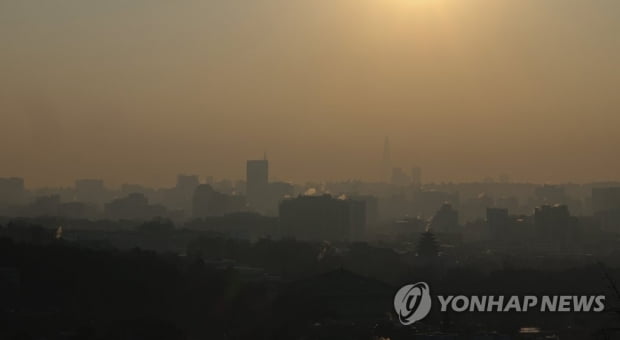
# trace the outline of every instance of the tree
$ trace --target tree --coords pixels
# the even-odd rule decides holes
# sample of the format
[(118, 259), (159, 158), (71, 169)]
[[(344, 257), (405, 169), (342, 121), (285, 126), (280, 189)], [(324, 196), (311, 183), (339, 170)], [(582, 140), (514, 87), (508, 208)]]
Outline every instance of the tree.
[(427, 232), (422, 233), (420, 237), (418, 242), (417, 249), (418, 256), (425, 257), (436, 257), (439, 251), (439, 247), (437, 242), (433, 233), (429, 231), (425, 231)]

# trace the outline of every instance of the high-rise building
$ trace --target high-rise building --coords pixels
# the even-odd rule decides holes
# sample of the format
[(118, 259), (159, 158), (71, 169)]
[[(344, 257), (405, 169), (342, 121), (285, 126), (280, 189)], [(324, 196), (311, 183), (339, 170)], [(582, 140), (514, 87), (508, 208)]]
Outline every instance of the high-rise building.
[(262, 160), (248, 160), (246, 170), (246, 189), (248, 202), (251, 207), (260, 211), (264, 208), (265, 203), (268, 190), (268, 160), (264, 159)]
[(566, 241), (569, 233), (575, 226), (576, 224), (575, 218), (571, 216), (568, 207), (565, 205), (556, 205), (552, 206), (548, 205), (543, 205), (535, 209), (534, 218), (535, 227), (541, 240), (543, 241), (562, 242)]
[(328, 195), (321, 196), (302, 196), (292, 199), (286, 199), (280, 203), (279, 213), (283, 236), (288, 236), (303, 240), (311, 240), (320, 241), (324, 240), (335, 241), (347, 241), (363, 239), (366, 223), (366, 205), (364, 201), (358, 201), (347, 199), (338, 199)]

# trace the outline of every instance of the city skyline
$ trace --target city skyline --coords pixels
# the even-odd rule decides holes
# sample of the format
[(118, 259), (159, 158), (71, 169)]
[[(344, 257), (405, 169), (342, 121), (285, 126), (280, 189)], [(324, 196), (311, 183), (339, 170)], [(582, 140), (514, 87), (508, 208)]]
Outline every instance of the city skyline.
[[(517, 178), (508, 173), (489, 174), (479, 178), (472, 177), (459, 180), (449, 178), (440, 178), (430, 179), (425, 169), (414, 165), (407, 167), (394, 166), (386, 177), (382, 171), (380, 175), (369, 178), (356, 177), (312, 178), (292, 178), (273, 168), (273, 172), (277, 175), (270, 174), (269, 181), (288, 183), (299, 185), (327, 183), (352, 182), (393, 184), (402, 187), (402, 182), (397, 184), (393, 183), (394, 170), (406, 177), (408, 186), (414, 183), (410, 182), (413, 172), (423, 170), (421, 185), (427, 184), (434, 185), (448, 183), (460, 184), (473, 183), (500, 183), (546, 185), (562, 185), (569, 184), (582, 185), (602, 183), (620, 183), (620, 179), (602, 178), (581, 181), (573, 180), (554, 180), (540, 181)], [(65, 188), (74, 187), (76, 182), (82, 180), (101, 180), (109, 188), (119, 189), (126, 185), (135, 185), (157, 189), (173, 187), (179, 175), (197, 176), (201, 184), (208, 184), (210, 180), (219, 181), (246, 182), (246, 174), (241, 170), (234, 170), (235, 176), (224, 174), (217, 176), (207, 171), (172, 171), (159, 177), (158, 181), (146, 181), (138, 177), (129, 178), (111, 178), (105, 175), (99, 176), (95, 175), (75, 177), (71, 178), (67, 177), (59, 182), (41, 182), (39, 176), (25, 176), (17, 174), (0, 172), (0, 178), (15, 178), (23, 180), (26, 189), (30, 190), (50, 188)], [(239, 166), (243, 169), (245, 161), (242, 161)], [(377, 165), (378, 170), (381, 165)]]
[(620, 0), (551, 0), (5, 0), (0, 5), (0, 339), (145, 340), (270, 340), (543, 339), (584, 340), (620, 339), (620, 116)]

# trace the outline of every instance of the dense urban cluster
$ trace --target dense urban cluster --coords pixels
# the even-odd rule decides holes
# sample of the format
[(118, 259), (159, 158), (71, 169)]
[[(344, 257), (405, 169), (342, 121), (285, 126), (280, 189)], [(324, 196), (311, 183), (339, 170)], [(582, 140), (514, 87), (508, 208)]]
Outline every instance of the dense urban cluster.
[[(616, 307), (620, 307), (614, 280), (620, 273), (620, 183), (563, 184), (551, 185), (512, 182), (506, 178), (470, 183), (423, 183), (419, 167), (409, 174), (394, 168), (385, 182), (350, 181), (296, 184), (269, 180), (269, 162), (265, 159), (248, 161), (246, 180), (219, 180), (179, 174), (176, 187), (159, 189), (129, 184), (109, 189), (101, 179), (78, 179), (73, 187), (28, 189), (21, 178), (0, 178), (0, 283), (2, 287), (2, 337), (21, 339), (64, 339), (193, 339), (217, 337), (227, 339), (348, 339), (450, 339), (465, 334), (477, 339), (557, 339), (608, 338), (617, 335)], [(428, 281), (436, 292), (483, 294), (605, 294), (608, 302), (604, 313), (541, 314), (534, 311), (517, 315), (432, 312), (428, 319), (411, 327), (400, 326), (391, 306), (396, 289), (407, 282)]]

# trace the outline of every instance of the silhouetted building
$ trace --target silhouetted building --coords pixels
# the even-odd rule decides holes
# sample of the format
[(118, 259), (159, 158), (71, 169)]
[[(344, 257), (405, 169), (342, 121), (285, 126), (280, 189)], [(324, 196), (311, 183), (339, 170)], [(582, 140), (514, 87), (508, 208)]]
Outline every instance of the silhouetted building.
[(480, 193), (474, 197), (471, 197), (465, 200), (462, 203), (460, 207), (461, 218), (462, 222), (475, 220), (484, 218), (486, 213), (486, 209), (494, 206), (494, 201), (492, 197), (483, 192), (484, 193)]
[(11, 177), (13, 178), (0, 178), (0, 209), (5, 208), (10, 205), (14, 205), (23, 203), (25, 199), (25, 191), (24, 182), (23, 178)]
[(421, 168), (417, 167), (413, 167), (411, 170), (411, 178), (412, 184), (413, 186), (418, 188), (421, 187), (422, 183), (422, 177)]
[(37, 197), (34, 202), (27, 206), (25, 215), (37, 217), (38, 216), (58, 216), (58, 211), (60, 204), (60, 196), (56, 195), (51, 195), (49, 196), (45, 196)]
[(106, 193), (103, 180), (97, 179), (80, 179), (75, 182), (75, 200), (80, 202), (91, 203), (100, 206), (107, 200)]
[(554, 185), (544, 185), (536, 188), (535, 191), (536, 198), (538, 199), (538, 204), (552, 205), (559, 204), (567, 204), (567, 197), (564, 188), (560, 186)]
[(194, 190), (198, 187), (200, 183), (197, 175), (188, 175), (178, 174), (177, 177), (177, 182), (175, 187), (178, 197), (180, 205), (179, 208), (186, 210), (189, 208), (189, 204), (191, 200)]
[(163, 201), (165, 206), (177, 210), (182, 210), (186, 216), (189, 216), (192, 208), (192, 200), (195, 188), (200, 184), (198, 176), (194, 175), (189, 175), (179, 174), (177, 177), (177, 181), (174, 188), (166, 190), (164, 193)]
[(234, 189), (232, 181), (224, 179), (222, 180), (216, 181), (211, 184), (214, 190), (215, 190), (224, 194), (233, 194)]
[(58, 216), (62, 217), (78, 219), (85, 219), (94, 217), (98, 215), (97, 210), (95, 206), (91, 204), (80, 202), (67, 202), (65, 203), (61, 203), (58, 207)]
[(620, 232), (620, 187), (606, 187), (602, 188), (592, 188), (592, 209), (595, 215), (600, 221), (600, 225), (603, 230), (616, 232)]
[(566, 242), (570, 233), (576, 226), (576, 218), (571, 217), (567, 205), (556, 205), (552, 206), (548, 205), (544, 205), (535, 209), (534, 218), (535, 227), (540, 239), (540, 240), (550, 242)]
[(267, 190), (265, 197), (265, 201), (262, 208), (262, 214), (272, 216), (277, 216), (279, 203), (285, 198), (290, 197), (294, 194), (294, 187), (292, 184), (284, 182), (271, 182), (273, 183), (268, 183)]
[(347, 202), (349, 205), (349, 212), (351, 229), (350, 236), (350, 240), (363, 240), (365, 236), (365, 231), (367, 224), (366, 205), (366, 201), (352, 200), (348, 199)]
[(496, 207), (499, 208), (507, 209), (514, 212), (519, 210), (519, 202), (518, 198), (514, 196), (510, 196), (508, 197), (503, 196), (496, 199), (495, 204)]
[(351, 199), (357, 201), (361, 201), (365, 202), (366, 216), (366, 224), (371, 225), (377, 223), (379, 219), (379, 202), (377, 197), (369, 195), (346, 195)]
[(606, 211), (615, 210), (620, 210), (620, 187), (606, 187), (602, 188), (592, 188), (592, 209), (595, 214)]
[(107, 217), (112, 219), (143, 220), (149, 220), (156, 217), (165, 217), (167, 213), (166, 208), (160, 205), (150, 205), (144, 194), (138, 193), (133, 193), (125, 197), (116, 199), (111, 202), (106, 204), (104, 210)]
[(441, 207), (436, 213), (433, 217), (430, 223), (430, 229), (434, 232), (454, 233), (460, 231), (458, 221), (458, 211), (452, 208), (452, 204), (445, 203)]
[(379, 201), (379, 214), (383, 220), (387, 220), (400, 219), (410, 215), (412, 209), (412, 205), (403, 189), (401, 192), (391, 194), (386, 197), (382, 197)]
[(236, 180), (234, 184), (234, 189), (236, 194), (239, 194), (247, 196), (246, 180)]
[(460, 202), (458, 191), (453, 193), (434, 190), (414, 190), (413, 195), (413, 202), (414, 214), (426, 217), (432, 216), (443, 204), (448, 203), (452, 204), (454, 206), (459, 206)]
[(246, 204), (244, 196), (236, 196), (224, 194), (217, 191), (207, 184), (202, 184), (197, 187), (194, 192), (192, 202), (192, 218), (201, 218), (213, 216), (220, 216), (234, 212), (238, 212), (246, 210)]
[(329, 195), (321, 196), (302, 196), (292, 199), (287, 199), (281, 202), (279, 212), (283, 237), (289, 236), (304, 240), (320, 240), (343, 241), (358, 239), (364, 233), (366, 217), (364, 202), (345, 199), (336, 199)]
[(511, 220), (509, 216), (508, 209), (496, 208), (486, 208), (486, 217), (489, 235), (491, 239), (496, 240), (501, 240), (506, 239), (509, 233), (510, 226)]
[(176, 188), (183, 191), (190, 191), (195, 189), (200, 183), (199, 184), (199, 179), (197, 175), (189, 175), (179, 174), (178, 176), (177, 174), (177, 179)]
[[(121, 194), (126, 196), (132, 193), (141, 193), (145, 195), (149, 200), (150, 201), (157, 197), (155, 189), (147, 187), (137, 184), (130, 184), (124, 183), (126, 184), (122, 184), (120, 191)], [(161, 200), (161, 197), (159, 197), (159, 200)]]
[(268, 160), (264, 159), (265, 160), (248, 160), (246, 166), (246, 187), (248, 203), (251, 207), (260, 211), (264, 210), (267, 206), (268, 192)]
[(400, 186), (404, 186), (409, 184), (410, 179), (401, 168), (393, 168), (392, 171), (391, 180), (391, 184), (394, 185)]

